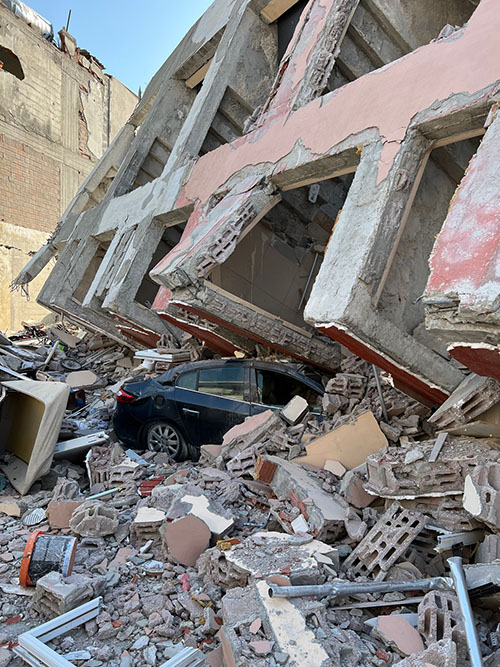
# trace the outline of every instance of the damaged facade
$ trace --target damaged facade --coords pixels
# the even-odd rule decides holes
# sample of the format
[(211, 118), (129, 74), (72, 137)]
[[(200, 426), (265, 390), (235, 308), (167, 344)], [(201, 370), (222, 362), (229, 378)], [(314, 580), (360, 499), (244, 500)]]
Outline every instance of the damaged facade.
[[(253, 351), (258, 344), (329, 370), (338, 368), (338, 342), (392, 374), (396, 385), (429, 404), (440, 404), (462, 380), (467, 367), (494, 375), (498, 373), (498, 277), (495, 272), (499, 230), (495, 178), (499, 68), (495, 44), (496, 13), (493, 2), (389, 3), (382, 0), (318, 0), (311, 2), (214, 2), (151, 81), (140, 104), (65, 213), (55, 234), (15, 281), (26, 285), (56, 255), (58, 260), (40, 294), (38, 302), (125, 343), (151, 345), (166, 330), (161, 318), (203, 340), (216, 352)], [(110, 164), (121, 164), (113, 180), (109, 179)], [(97, 189), (104, 195), (98, 204), (91, 199)], [(466, 251), (464, 240), (474, 237)]]
[(75, 39), (64, 30), (60, 31), (60, 49), (55, 43), (51, 24), (22, 3), (11, 0), (4, 0), (0, 5), (0, 268), (3, 278), (0, 294), (0, 330), (18, 331), (23, 320), (39, 320), (47, 313), (34, 299), (50, 271), (51, 264), (30, 287), (31, 299), (28, 304), (21, 294), (9, 292), (8, 284), (55, 229), (57, 223), (76, 191), (88, 176), (136, 105), (137, 97), (118, 80), (103, 72), (103, 67), (96, 58), (77, 46)]

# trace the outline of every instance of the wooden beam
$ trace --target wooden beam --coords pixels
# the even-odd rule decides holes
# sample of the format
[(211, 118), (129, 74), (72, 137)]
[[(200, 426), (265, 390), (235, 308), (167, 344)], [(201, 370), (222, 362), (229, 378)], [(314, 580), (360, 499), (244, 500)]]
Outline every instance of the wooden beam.
[(199, 69), (185, 81), (186, 86), (191, 89), (195, 87), (204, 79), (207, 72), (212, 62), (213, 58), (211, 58), (208, 62)]
[(270, 0), (270, 2), (262, 9), (260, 13), (265, 22), (270, 24), (275, 21), (282, 15), (298, 2), (298, 0)]

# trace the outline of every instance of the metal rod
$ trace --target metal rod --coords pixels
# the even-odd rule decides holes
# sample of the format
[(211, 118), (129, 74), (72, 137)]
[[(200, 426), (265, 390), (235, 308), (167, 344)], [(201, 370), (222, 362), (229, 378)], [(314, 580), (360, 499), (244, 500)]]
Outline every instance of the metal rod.
[(317, 260), (319, 256), (319, 253), (316, 253), (314, 259), (312, 266), (307, 279), (301, 299), (298, 308), (299, 312), (300, 311), (304, 302), (306, 298), (307, 292), (316, 266)]
[(433, 577), (435, 578), (422, 579), (413, 581), (395, 582), (378, 582), (354, 583), (341, 581), (337, 583), (318, 585), (292, 586), (281, 586), (271, 583), (269, 584), (268, 593), (269, 597), (283, 597), (290, 598), (306, 596), (320, 597), (329, 596), (333, 598), (347, 595), (351, 595), (363, 593), (371, 593), (399, 591), (419, 591), (442, 590), (453, 590), (453, 582), (450, 578), (442, 577)]
[(72, 11), (73, 10), (69, 9), (67, 21), (66, 27), (65, 29), (67, 33), (69, 30), (69, 26), (71, 17), (71, 13)]
[(461, 557), (452, 557), (447, 560), (457, 596), (464, 622), (466, 638), (472, 667), (482, 667), (483, 663), (478, 636), (473, 616)]
[(388, 415), (382, 391), (378, 369), (373, 363), (371, 368), (373, 368), (376, 385), (382, 410), (383, 417), (385, 422), (388, 423)]

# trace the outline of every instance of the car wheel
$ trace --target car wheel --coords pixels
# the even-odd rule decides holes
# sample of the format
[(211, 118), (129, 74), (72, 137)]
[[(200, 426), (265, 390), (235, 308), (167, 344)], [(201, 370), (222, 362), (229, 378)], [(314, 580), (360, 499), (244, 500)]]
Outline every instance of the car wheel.
[(172, 459), (176, 461), (181, 461), (185, 459), (187, 455), (187, 447), (183, 437), (179, 430), (167, 422), (161, 421), (156, 421), (146, 426), (143, 435), (143, 441), (146, 449), (156, 452), (169, 454)]

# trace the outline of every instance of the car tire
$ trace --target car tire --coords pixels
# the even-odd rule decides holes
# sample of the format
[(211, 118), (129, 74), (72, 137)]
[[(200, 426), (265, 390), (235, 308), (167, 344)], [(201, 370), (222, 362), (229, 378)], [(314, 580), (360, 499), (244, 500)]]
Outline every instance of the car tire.
[(174, 461), (182, 461), (186, 459), (188, 452), (188, 448), (183, 436), (177, 428), (171, 424), (165, 421), (155, 421), (146, 425), (142, 434), (142, 442), (144, 449), (160, 453), (168, 453)]

